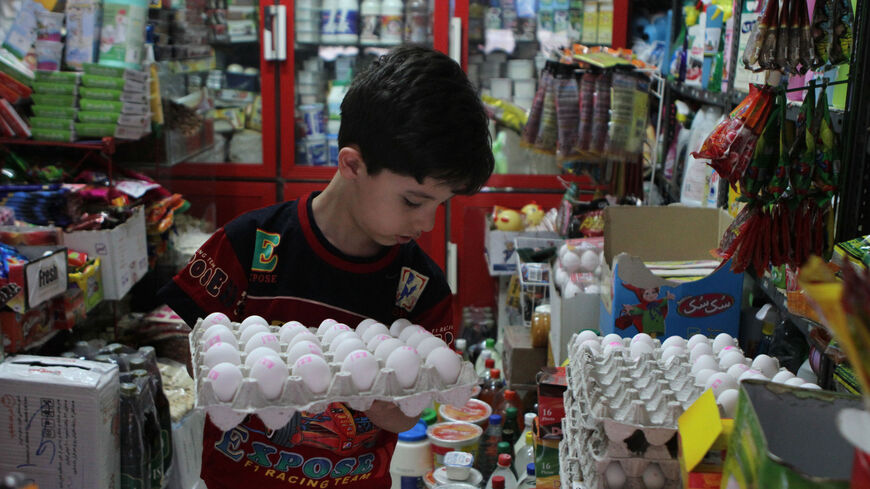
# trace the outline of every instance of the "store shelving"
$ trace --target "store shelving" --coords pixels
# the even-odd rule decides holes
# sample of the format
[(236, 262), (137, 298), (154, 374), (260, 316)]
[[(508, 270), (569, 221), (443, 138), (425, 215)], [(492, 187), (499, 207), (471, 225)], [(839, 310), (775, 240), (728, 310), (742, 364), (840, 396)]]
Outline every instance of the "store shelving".
[(102, 140), (97, 140), (74, 142), (62, 142), (44, 141), (16, 138), (5, 138), (0, 138), (0, 146), (26, 146), (49, 147), (77, 149), (88, 151), (99, 151), (108, 155), (114, 154), (116, 147), (116, 142), (114, 138), (110, 137), (103, 138)]
[(728, 93), (715, 92), (711, 92), (698, 87), (689, 86), (679, 82), (668, 81), (668, 86), (679, 96), (692, 99), (698, 102), (725, 108), (729, 110), (732, 104), (731, 97)]

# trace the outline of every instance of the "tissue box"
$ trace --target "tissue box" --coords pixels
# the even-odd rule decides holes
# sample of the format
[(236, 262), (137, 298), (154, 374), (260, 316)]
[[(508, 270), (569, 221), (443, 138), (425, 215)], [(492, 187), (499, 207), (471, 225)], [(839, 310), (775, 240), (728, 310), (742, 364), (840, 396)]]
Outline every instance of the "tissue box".
[[(727, 212), (718, 209), (675, 206), (653, 207), (616, 206), (605, 209), (605, 261), (602, 265), (602, 288), (599, 328), (603, 335), (615, 333), (627, 338), (641, 332), (662, 338), (674, 335), (685, 337), (700, 333), (711, 337), (723, 332), (738, 337), (743, 280), (744, 275), (731, 272), (729, 262), (724, 263), (707, 276), (691, 282), (676, 282), (662, 279), (651, 272), (643, 261), (710, 260), (731, 220)], [(673, 233), (673, 239), (660, 239), (664, 233)]]

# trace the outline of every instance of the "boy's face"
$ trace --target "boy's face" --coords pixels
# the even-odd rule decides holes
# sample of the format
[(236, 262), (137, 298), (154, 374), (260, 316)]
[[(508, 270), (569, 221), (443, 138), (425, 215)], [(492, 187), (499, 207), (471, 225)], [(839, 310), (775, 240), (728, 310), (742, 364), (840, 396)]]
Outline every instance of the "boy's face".
[(387, 246), (406, 243), (419, 237), (421, 233), (430, 231), (434, 226), (438, 207), (452, 197), (454, 193), (450, 186), (438, 180), (427, 177), (421, 185), (414, 177), (400, 175), (388, 170), (382, 170), (377, 175), (362, 174), (356, 183), (355, 200), (352, 211), (359, 227), (374, 241), (380, 245)]

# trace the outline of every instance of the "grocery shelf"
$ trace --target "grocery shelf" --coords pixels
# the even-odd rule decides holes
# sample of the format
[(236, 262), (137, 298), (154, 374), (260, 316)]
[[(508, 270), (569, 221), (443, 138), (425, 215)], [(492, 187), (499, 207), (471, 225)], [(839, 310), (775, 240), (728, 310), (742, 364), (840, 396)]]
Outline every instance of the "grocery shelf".
[(774, 305), (782, 316), (789, 319), (804, 335), (810, 342), (810, 331), (814, 328), (823, 326), (805, 317), (794, 314), (789, 311), (787, 303), (787, 298), (773, 283), (769, 276), (756, 278), (756, 282), (768, 298)]
[(731, 95), (727, 93), (716, 93), (705, 90), (698, 87), (688, 86), (680, 82), (668, 81), (668, 86), (681, 97), (689, 98), (696, 101), (729, 109), (732, 107)]
[(61, 142), (45, 141), (17, 138), (5, 138), (0, 138), (0, 145), (11, 146), (27, 146), (50, 147), (57, 147), (79, 149), (89, 151), (100, 151), (110, 155), (115, 152), (115, 139), (111, 137), (107, 137), (100, 140), (93, 140), (77, 142)]

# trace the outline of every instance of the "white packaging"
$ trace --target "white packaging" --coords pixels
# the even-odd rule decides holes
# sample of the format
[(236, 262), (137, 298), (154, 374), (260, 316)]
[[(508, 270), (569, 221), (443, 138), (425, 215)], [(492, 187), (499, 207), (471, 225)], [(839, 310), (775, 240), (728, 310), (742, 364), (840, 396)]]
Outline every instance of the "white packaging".
[(347, 91), (347, 84), (343, 81), (335, 81), (329, 91), (327, 98), (328, 120), (340, 120), (341, 116), (341, 104)]
[(357, 43), (359, 40), (359, 4), (357, 0), (337, 0), (337, 4), (335, 16), (335, 41), (339, 43)]
[(505, 100), (511, 100), (513, 89), (513, 81), (509, 78), (492, 78), (490, 81), (490, 89), (493, 97)]
[(0, 426), (4, 435), (0, 437), (0, 473), (22, 472), (42, 489), (67, 488), (120, 488), (119, 389), (118, 369), (116, 365), (75, 359), (31, 356), (13, 356), (0, 365), (0, 390), (2, 397), (3, 414), (0, 418)]
[(66, 4), (66, 23), (67, 35), (66, 39), (65, 64), (78, 70), (82, 69), (84, 63), (92, 63), (97, 62), (100, 37), (101, 0), (68, 0)]
[(363, 45), (376, 45), (380, 43), (381, 17), (381, 5), (379, 0), (363, 0), (361, 4), (360, 11), (361, 26), (360, 31), (360, 40)]
[(515, 80), (534, 78), (535, 74), (535, 67), (534, 60), (530, 59), (512, 59), (507, 62), (507, 71), (509, 77)]
[(325, 43), (336, 43), (336, 27), (335, 22), (338, 5), (338, 0), (323, 0), (321, 11), (321, 40)]
[(401, 44), (404, 30), (403, 12), (404, 8), (403, 0), (383, 0), (381, 7), (381, 27), (380, 40), (382, 45), (392, 45)]
[(140, 206), (135, 208), (134, 213), (126, 222), (112, 229), (92, 231), (77, 231), (63, 234), (64, 245), (71, 249), (85, 252), (93, 256), (98, 256), (104, 265), (101, 271), (105, 300), (119, 300), (148, 272), (148, 259), (145, 232), (144, 209)]

